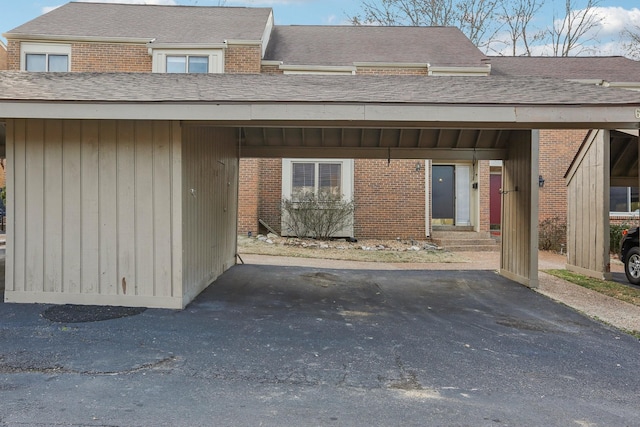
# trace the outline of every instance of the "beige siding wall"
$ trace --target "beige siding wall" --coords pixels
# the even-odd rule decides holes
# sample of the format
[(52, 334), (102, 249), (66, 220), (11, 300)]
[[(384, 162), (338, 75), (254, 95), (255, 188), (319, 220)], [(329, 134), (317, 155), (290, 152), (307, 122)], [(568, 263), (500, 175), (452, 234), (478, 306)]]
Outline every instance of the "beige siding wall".
[(567, 176), (568, 195), (567, 268), (577, 272), (599, 278), (610, 278), (609, 243), (610, 238), (609, 225), (610, 139), (609, 131), (605, 130), (594, 131), (588, 136)]
[(502, 231), (501, 274), (525, 285), (533, 287), (537, 287), (537, 242), (538, 194), (538, 150), (539, 132), (534, 130), (530, 132), (524, 131), (514, 133), (513, 139), (509, 142), (508, 157), (503, 164), (503, 179), (502, 186), (504, 194), (502, 196)]
[(236, 243), (236, 225), (238, 208), (238, 175), (239, 161), (237, 147), (236, 129), (230, 128), (196, 127), (185, 127), (183, 134), (182, 160), (183, 164), (183, 210), (184, 284), (185, 302), (192, 299), (228, 268), (235, 265)]
[(40, 302), (165, 307), (182, 308), (180, 188), (180, 130), (178, 122), (23, 120), (8, 120), (7, 127), (9, 215), (5, 299), (12, 302)]

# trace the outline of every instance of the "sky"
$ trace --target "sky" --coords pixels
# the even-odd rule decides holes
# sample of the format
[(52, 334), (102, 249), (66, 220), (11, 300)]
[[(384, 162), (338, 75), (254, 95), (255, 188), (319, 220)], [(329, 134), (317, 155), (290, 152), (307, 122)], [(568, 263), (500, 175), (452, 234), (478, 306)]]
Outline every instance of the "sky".
[[(361, 10), (362, 0), (226, 0), (226, 6), (240, 6), (273, 7), (275, 20), (277, 25), (337, 25), (348, 24), (348, 17), (358, 14)], [(640, 26), (640, 0), (599, 0), (600, 11), (604, 19), (598, 33), (599, 42), (596, 46), (593, 53), (601, 55), (615, 55), (622, 54), (619, 35), (622, 28), (634, 25)], [(65, 0), (0, 0), (0, 35), (66, 2)], [(217, 6), (220, 0), (99, 0), (100, 2), (121, 3), (173, 4), (207, 6)], [(545, 6), (539, 15), (539, 19), (545, 22), (553, 22), (554, 8), (558, 12), (565, 2), (556, 0), (546, 0)], [(572, 0), (578, 5), (586, 4), (586, 0)]]

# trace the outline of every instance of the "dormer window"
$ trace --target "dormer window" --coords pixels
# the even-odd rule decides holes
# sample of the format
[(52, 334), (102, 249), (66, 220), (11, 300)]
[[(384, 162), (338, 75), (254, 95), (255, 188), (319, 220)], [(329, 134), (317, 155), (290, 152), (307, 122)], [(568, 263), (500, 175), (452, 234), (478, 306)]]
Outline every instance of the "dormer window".
[(224, 53), (223, 49), (178, 49), (152, 48), (153, 64), (153, 72), (158, 73), (224, 73)]
[(70, 67), (71, 46), (66, 45), (43, 43), (33, 43), (21, 42), (21, 70), (33, 72), (70, 72)]
[(209, 73), (209, 60), (208, 56), (203, 56), (181, 55), (182, 56), (166, 55), (166, 73)]

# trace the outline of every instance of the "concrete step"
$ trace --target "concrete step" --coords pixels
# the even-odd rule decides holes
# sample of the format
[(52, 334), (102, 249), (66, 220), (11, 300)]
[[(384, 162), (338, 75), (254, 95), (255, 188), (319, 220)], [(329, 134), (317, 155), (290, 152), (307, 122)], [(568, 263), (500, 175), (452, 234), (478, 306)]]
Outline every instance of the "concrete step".
[(434, 230), (431, 235), (432, 239), (452, 239), (461, 240), (468, 239), (472, 240), (477, 239), (490, 239), (492, 235), (488, 232), (462, 231), (438, 231)]
[(440, 227), (433, 229), (431, 239), (434, 243), (448, 251), (499, 251), (500, 245), (496, 239), (492, 237), (490, 232), (476, 232), (472, 230), (462, 230), (458, 227), (454, 227), (444, 230)]
[(484, 239), (474, 239), (468, 238), (462, 239), (448, 238), (446, 239), (432, 239), (435, 243), (442, 247), (446, 248), (450, 246), (471, 246), (475, 245), (480, 246), (485, 245), (483, 246), (497, 245), (497, 242), (493, 239), (488, 238)]

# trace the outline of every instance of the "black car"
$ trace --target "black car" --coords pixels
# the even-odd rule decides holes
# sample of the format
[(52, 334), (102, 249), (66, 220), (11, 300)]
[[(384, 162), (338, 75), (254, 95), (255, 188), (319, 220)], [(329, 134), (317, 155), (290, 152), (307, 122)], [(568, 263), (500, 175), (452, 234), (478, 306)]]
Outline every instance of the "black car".
[(640, 285), (640, 255), (639, 238), (640, 232), (638, 227), (628, 230), (624, 230), (622, 239), (620, 243), (620, 260), (624, 263), (626, 276), (629, 282), (635, 285)]

